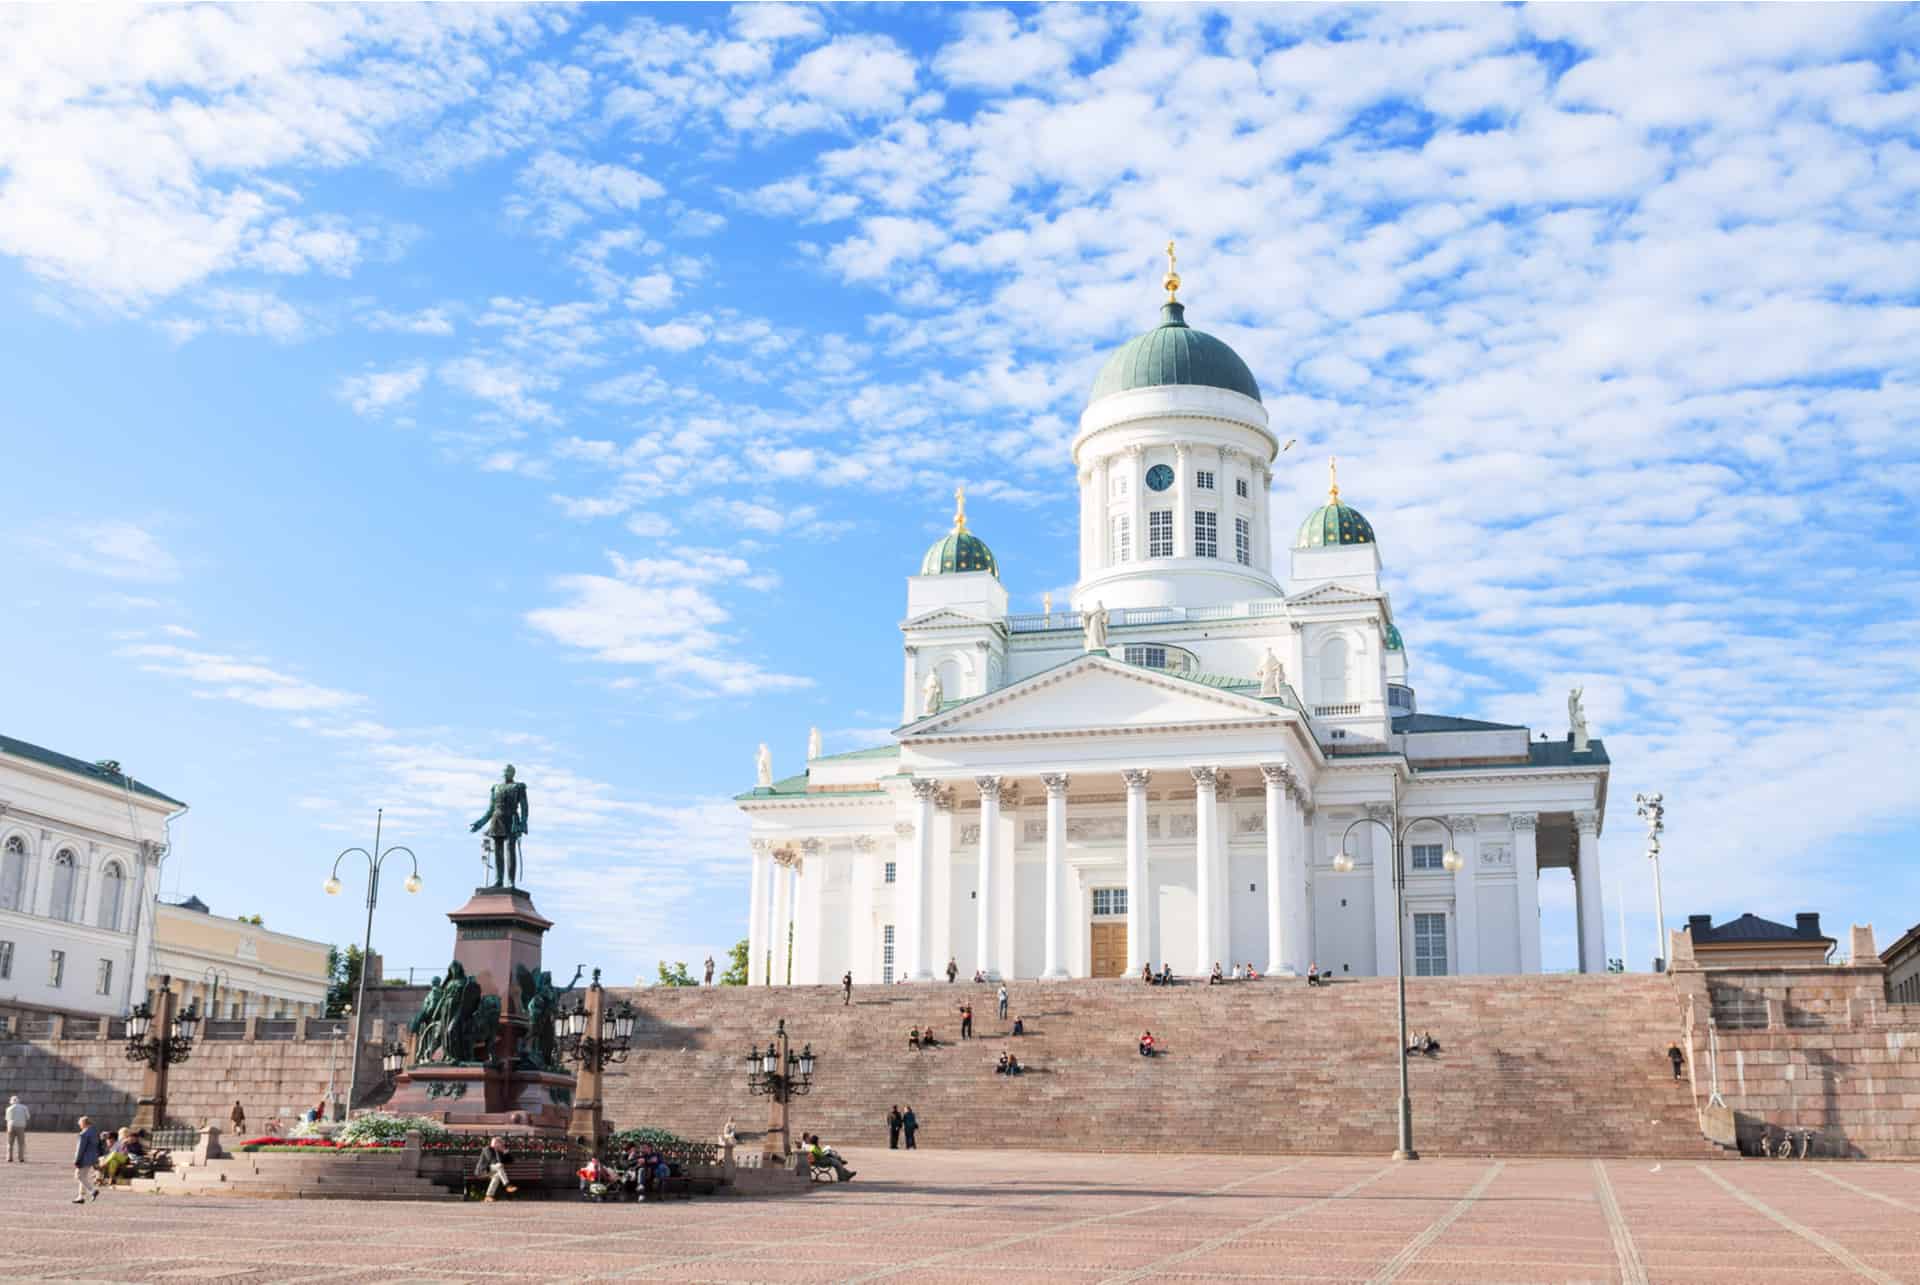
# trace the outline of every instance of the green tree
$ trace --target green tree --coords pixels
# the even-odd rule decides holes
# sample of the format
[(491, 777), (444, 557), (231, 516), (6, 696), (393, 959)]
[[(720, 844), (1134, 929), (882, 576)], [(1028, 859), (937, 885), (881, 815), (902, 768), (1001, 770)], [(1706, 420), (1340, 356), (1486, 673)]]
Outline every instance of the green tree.
[(719, 980), (720, 985), (738, 986), (749, 984), (749, 941), (743, 938), (730, 949), (728, 967)]
[(658, 965), (658, 984), (663, 986), (690, 987), (700, 984), (689, 974), (685, 961), (676, 961), (670, 970), (665, 961), (660, 961)]
[(349, 945), (344, 951), (337, 947), (330, 947), (327, 965), (329, 984), (326, 999), (326, 1017), (338, 1017), (344, 1015), (355, 1000), (362, 964), (361, 947)]

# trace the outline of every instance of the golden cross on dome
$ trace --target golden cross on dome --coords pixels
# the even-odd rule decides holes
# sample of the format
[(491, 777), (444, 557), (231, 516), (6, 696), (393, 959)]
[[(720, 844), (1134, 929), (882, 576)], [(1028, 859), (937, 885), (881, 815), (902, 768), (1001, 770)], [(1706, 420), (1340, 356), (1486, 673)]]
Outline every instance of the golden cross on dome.
[(1177, 291), (1182, 281), (1177, 272), (1177, 259), (1174, 241), (1170, 239), (1167, 244), (1166, 251), (1168, 262), (1168, 269), (1163, 281), (1163, 287), (1167, 290), (1169, 302), (1177, 301)]
[(1340, 501), (1340, 492), (1337, 480), (1337, 457), (1329, 456), (1329, 477), (1330, 481), (1329, 504), (1338, 505)]
[(956, 507), (954, 517), (954, 532), (963, 534), (966, 530), (965, 500), (964, 486), (956, 486), (954, 493)]

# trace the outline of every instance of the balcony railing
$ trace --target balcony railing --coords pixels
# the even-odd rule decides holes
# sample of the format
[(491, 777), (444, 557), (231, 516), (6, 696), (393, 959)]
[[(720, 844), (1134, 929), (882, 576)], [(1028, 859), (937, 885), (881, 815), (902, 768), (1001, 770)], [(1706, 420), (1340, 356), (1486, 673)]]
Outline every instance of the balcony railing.
[(1313, 709), (1315, 717), (1342, 717), (1359, 715), (1364, 707), (1358, 703), (1344, 703), (1346, 704), (1315, 705)]

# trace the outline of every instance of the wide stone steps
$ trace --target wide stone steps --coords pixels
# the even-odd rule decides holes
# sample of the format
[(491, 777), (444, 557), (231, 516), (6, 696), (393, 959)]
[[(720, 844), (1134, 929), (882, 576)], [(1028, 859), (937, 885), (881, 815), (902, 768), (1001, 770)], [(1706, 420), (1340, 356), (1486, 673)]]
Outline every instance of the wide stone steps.
[[(810, 1042), (819, 1061), (813, 1093), (795, 1103), (795, 1125), (848, 1144), (885, 1144), (884, 1115), (891, 1104), (914, 1106), (927, 1145), (1246, 1152), (1377, 1151), (1393, 1147), (1398, 1093), (1394, 982), (1375, 978), (1310, 989), (1295, 979), (1149, 989), (1136, 981), (1018, 982), (1012, 988), (1012, 1012), (1024, 1017), (1028, 1034), (1012, 1040), (994, 1014), (993, 988), (966, 983), (857, 988), (850, 1008), (834, 987), (687, 989), (654, 988), (626, 993), (641, 1013), (629, 1062), (608, 1071), (605, 1098), (617, 1126), (652, 1125), (708, 1139), (730, 1112), (743, 1132), (762, 1128), (767, 1104), (745, 1091), (746, 1050), (762, 1048), (782, 1016), (797, 1047)], [(1443, 1050), (1410, 1066), (1418, 1146), (1438, 1153), (1709, 1155), (1686, 1084), (1673, 1080), (1663, 1052), (1679, 1032), (1679, 1007), (1664, 977), (1411, 978), (1408, 985), (1408, 1029), (1431, 1031)], [(944, 1046), (915, 1054), (904, 1045), (908, 1026), (932, 1023)], [(1001, 1048), (1012, 1048), (1031, 1071), (1010, 1081), (991, 1072)], [(974, 1004), (976, 1040), (959, 1042), (956, 1005)], [(1152, 1029), (1167, 1055), (1143, 1060), (1134, 1045), (1142, 1029)]]
[(152, 1179), (135, 1180), (133, 1191), (170, 1195), (243, 1196), (253, 1198), (312, 1199), (415, 1200), (445, 1198), (449, 1192), (405, 1168), (399, 1155), (308, 1156), (290, 1153), (241, 1153), (202, 1165), (181, 1165)]

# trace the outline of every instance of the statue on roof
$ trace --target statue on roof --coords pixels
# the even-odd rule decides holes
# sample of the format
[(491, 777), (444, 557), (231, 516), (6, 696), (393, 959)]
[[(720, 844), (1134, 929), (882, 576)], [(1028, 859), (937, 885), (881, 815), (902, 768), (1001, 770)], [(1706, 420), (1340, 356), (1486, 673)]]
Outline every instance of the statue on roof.
[(1260, 696), (1264, 698), (1281, 696), (1280, 687), (1285, 680), (1284, 667), (1272, 649), (1267, 648), (1264, 659), (1255, 674), (1260, 680)]
[(938, 713), (943, 703), (944, 696), (942, 683), (937, 671), (929, 671), (922, 688), (923, 701), (922, 706), (923, 715), (928, 716)]
[(1090, 610), (1083, 613), (1084, 647), (1085, 652), (1105, 652), (1107, 648), (1107, 635), (1109, 614), (1100, 601), (1096, 601)]
[(502, 781), (491, 786), (488, 811), (470, 826), (470, 832), (478, 832), (485, 826), (493, 864), (491, 887), (516, 887), (520, 864), (521, 839), (527, 833), (529, 812), (527, 786), (515, 780), (516, 769), (510, 763), (504, 768)]
[(807, 757), (809, 761), (821, 758), (823, 751), (822, 736), (817, 726), (810, 728), (808, 742)]
[(773, 783), (771, 754), (765, 742), (759, 744), (756, 756), (756, 787), (761, 788), (770, 788)]
[(1568, 697), (1568, 709), (1574, 753), (1586, 753), (1589, 749), (1589, 730), (1582, 703), (1584, 686), (1572, 688)]

